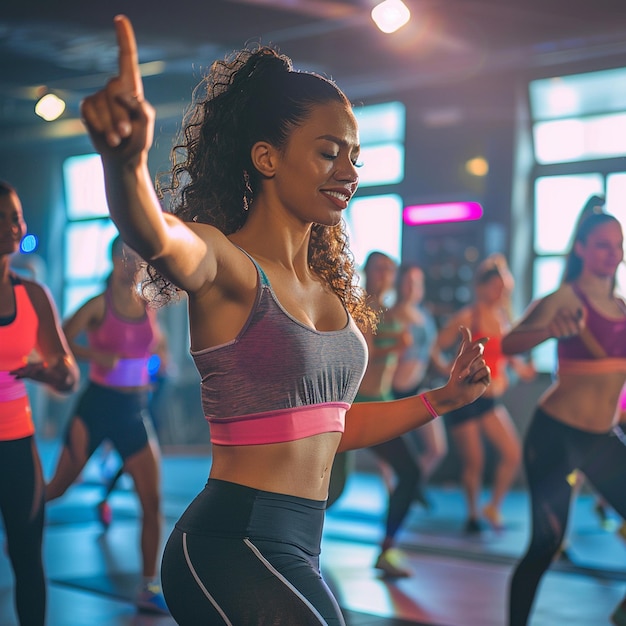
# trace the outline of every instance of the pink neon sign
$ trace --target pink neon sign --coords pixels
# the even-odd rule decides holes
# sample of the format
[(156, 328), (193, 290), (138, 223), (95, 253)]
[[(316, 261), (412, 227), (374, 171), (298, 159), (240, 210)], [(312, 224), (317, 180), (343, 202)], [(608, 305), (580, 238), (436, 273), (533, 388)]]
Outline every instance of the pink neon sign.
[(405, 207), (403, 211), (403, 221), (408, 225), (415, 225), (450, 222), (476, 220), (480, 219), (483, 214), (482, 206), (477, 202), (454, 202), (448, 203), (414, 205)]

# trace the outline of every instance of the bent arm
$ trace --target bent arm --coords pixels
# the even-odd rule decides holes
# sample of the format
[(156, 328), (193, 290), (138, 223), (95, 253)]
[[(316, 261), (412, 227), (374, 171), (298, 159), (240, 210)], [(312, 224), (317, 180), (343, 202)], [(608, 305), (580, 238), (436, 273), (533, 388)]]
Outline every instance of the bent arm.
[(87, 361), (94, 361), (106, 367), (112, 368), (118, 357), (115, 353), (104, 353), (94, 348), (89, 344), (82, 343), (78, 340), (86, 331), (96, 329), (103, 320), (105, 312), (105, 304), (104, 295), (100, 294), (89, 300), (63, 323), (63, 330), (69, 346), (76, 359)]
[(392, 439), (436, 419), (428, 405), (429, 403), (438, 415), (470, 403), (482, 394), (490, 382), (490, 372), (482, 357), (484, 340), (471, 341), (469, 330), (463, 329), (464, 339), (451, 371), (447, 385), (427, 392), (427, 403), (419, 395), (392, 401), (355, 403), (346, 414), (346, 425), (339, 447), (339, 451), (368, 447)]
[(574, 296), (570, 287), (566, 285), (547, 296), (532, 303), (518, 323), (503, 337), (501, 342), (502, 352), (507, 355), (523, 353), (551, 338), (563, 338), (579, 334), (584, 327), (584, 320), (578, 299)]
[(37, 349), (43, 359), (43, 363), (31, 363), (13, 372), (17, 378), (27, 378), (45, 383), (57, 391), (62, 392), (69, 392), (75, 389), (79, 380), (79, 370), (61, 327), (56, 308), (52, 299), (46, 288), (36, 283), (29, 281), (24, 281), (25, 285), (38, 318)]

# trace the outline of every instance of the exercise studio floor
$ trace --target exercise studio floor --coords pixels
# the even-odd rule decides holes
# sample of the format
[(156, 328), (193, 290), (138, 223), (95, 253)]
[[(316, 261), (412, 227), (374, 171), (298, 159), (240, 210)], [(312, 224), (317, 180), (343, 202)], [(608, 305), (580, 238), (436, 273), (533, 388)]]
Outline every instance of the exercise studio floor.
[[(523, 492), (511, 493), (503, 511), (508, 525), (502, 532), (486, 531), (480, 537), (463, 535), (464, 510), (462, 497), (457, 487), (429, 489), (432, 508), (427, 512), (416, 503), (398, 540), (407, 566), (413, 571), (413, 577), (394, 581), (386, 580), (372, 567), (383, 527), (386, 493), (381, 478), (373, 473), (354, 473), (341, 500), (328, 512), (322, 552), (322, 572), (336, 594), (350, 626), (504, 626), (506, 587), (513, 564), (524, 548), (527, 538), (527, 498)], [(81, 482), (73, 486), (63, 498), (48, 507), (44, 546), (44, 555), (49, 583), (48, 626), (173, 626), (172, 618), (137, 613), (131, 601), (140, 578), (138, 506), (129, 480), (124, 477), (110, 498), (114, 522), (105, 533), (97, 519), (95, 507), (103, 492), (100, 461), (95, 457), (85, 470)], [(616, 535), (617, 519), (602, 527), (593, 510), (593, 496), (583, 493), (574, 506), (569, 535), (568, 560), (558, 560), (544, 579), (530, 626), (598, 626), (609, 624), (609, 616), (626, 591), (626, 542)], [(165, 538), (181, 511), (205, 483), (210, 461), (204, 453), (164, 451), (162, 479)], [(5, 552), (0, 553), (0, 626), (16, 626), (12, 603), (10, 567)], [(58, 442), (39, 443), (46, 476), (50, 475), (58, 453)]]

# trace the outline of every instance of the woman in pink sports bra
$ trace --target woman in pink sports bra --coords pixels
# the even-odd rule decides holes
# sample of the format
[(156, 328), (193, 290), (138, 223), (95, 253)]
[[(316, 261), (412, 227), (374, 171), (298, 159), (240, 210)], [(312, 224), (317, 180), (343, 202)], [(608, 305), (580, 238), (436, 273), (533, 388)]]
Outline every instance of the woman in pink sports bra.
[(10, 270), (10, 257), (17, 252), (26, 230), (21, 203), (15, 189), (5, 182), (0, 182), (0, 509), (6, 533), (7, 551), (13, 571), (15, 584), (15, 607), (20, 626), (44, 626), (46, 610), (46, 585), (41, 552), (44, 521), (44, 481), (34, 436), (35, 430), (25, 380), (40, 382), (59, 392), (71, 392), (78, 382), (79, 372), (58, 320), (55, 306), (46, 289), (36, 282), (19, 277)]
[(143, 581), (135, 602), (139, 610), (164, 614), (168, 612), (160, 588), (157, 564), (161, 539), (160, 489), (159, 480), (160, 452), (149, 414), (148, 403), (151, 384), (147, 362), (153, 354), (161, 352), (162, 338), (155, 313), (137, 293), (137, 276), (140, 258), (124, 245), (119, 235), (111, 242), (110, 255), (113, 266), (105, 291), (87, 301), (63, 325), (71, 348), (77, 359), (89, 362), (89, 383), (81, 393), (68, 425), (64, 443), (54, 474), (46, 488), (46, 499), (50, 501), (62, 496), (76, 479), (95, 450), (105, 441), (111, 443), (122, 459), (124, 470), (132, 477), (142, 510), (141, 544)]
[(210, 427), (212, 446), (209, 482), (178, 520), (165, 548), (161, 571), (166, 604), (179, 625), (344, 626), (344, 618), (319, 569), (319, 552), (331, 468), (335, 452), (378, 444), (433, 419), (437, 412), (473, 401), (489, 383), (489, 371), (482, 358), (482, 344), (464, 330), (464, 341), (447, 385), (422, 395), (394, 401), (352, 404), (367, 360), (366, 345), (358, 327), (374, 320), (354, 280), (355, 272), (341, 217), (358, 185), (359, 140), (357, 122), (347, 97), (329, 80), (312, 73), (294, 71), (290, 60), (269, 47), (255, 46), (213, 63), (195, 96), (174, 155), (173, 178), (167, 185), (173, 193), (173, 213), (162, 212), (147, 166), (154, 125), (154, 110), (144, 99), (133, 29), (125, 16), (115, 18), (120, 53), (119, 74), (100, 91), (82, 101), (82, 115), (94, 145), (102, 157), (110, 212), (125, 241), (152, 265), (153, 284), (165, 298), (174, 290), (187, 291), (192, 355), (200, 375), (203, 408)]
[[(622, 517), (626, 517), (626, 491), (623, 484), (626, 471), (626, 448), (614, 430), (620, 415), (619, 399), (626, 380), (626, 303), (615, 294), (617, 268), (623, 260), (623, 235), (620, 223), (614, 216), (602, 212), (584, 211), (574, 234), (573, 245), (568, 255), (562, 284), (556, 291), (531, 304), (524, 316), (501, 341), (505, 354), (524, 352), (550, 338), (557, 338), (558, 372), (555, 380), (542, 396), (526, 434), (524, 445), (524, 461), (532, 508), (532, 533), (526, 553), (516, 567), (510, 583), (509, 626), (524, 626), (528, 623), (538, 584), (560, 549), (567, 526), (573, 482), (567, 479), (576, 470), (582, 472), (595, 489)], [(626, 598), (612, 616), (613, 624), (626, 625)]]

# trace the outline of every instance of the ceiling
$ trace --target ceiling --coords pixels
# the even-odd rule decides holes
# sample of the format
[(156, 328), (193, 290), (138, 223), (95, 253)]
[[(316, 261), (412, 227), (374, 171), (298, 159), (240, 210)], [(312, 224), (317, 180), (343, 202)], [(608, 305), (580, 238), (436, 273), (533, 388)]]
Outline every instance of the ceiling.
[(212, 61), (252, 40), (274, 45), (293, 58), (296, 68), (319, 71), (334, 78), (352, 99), (374, 99), (406, 89), (448, 82), (489, 71), (517, 71), (525, 67), (593, 59), (606, 60), (611, 66), (626, 61), (626, 11), (623, 0), (404, 0), (412, 14), (411, 22), (393, 35), (379, 33), (368, 15), (376, 0), (177, 0), (165, 4), (156, 0), (106, 0), (100, 4), (83, 0), (22, 0), (4, 4), (0, 17), (0, 137), (38, 133), (46, 124), (34, 116), (33, 104), (44, 88), (55, 90), (68, 100), (68, 109), (57, 126), (59, 135), (74, 132), (80, 99), (104, 83), (116, 68), (116, 52), (112, 18), (118, 12), (127, 13), (135, 26), (147, 95), (162, 117), (178, 116), (203, 70)]

